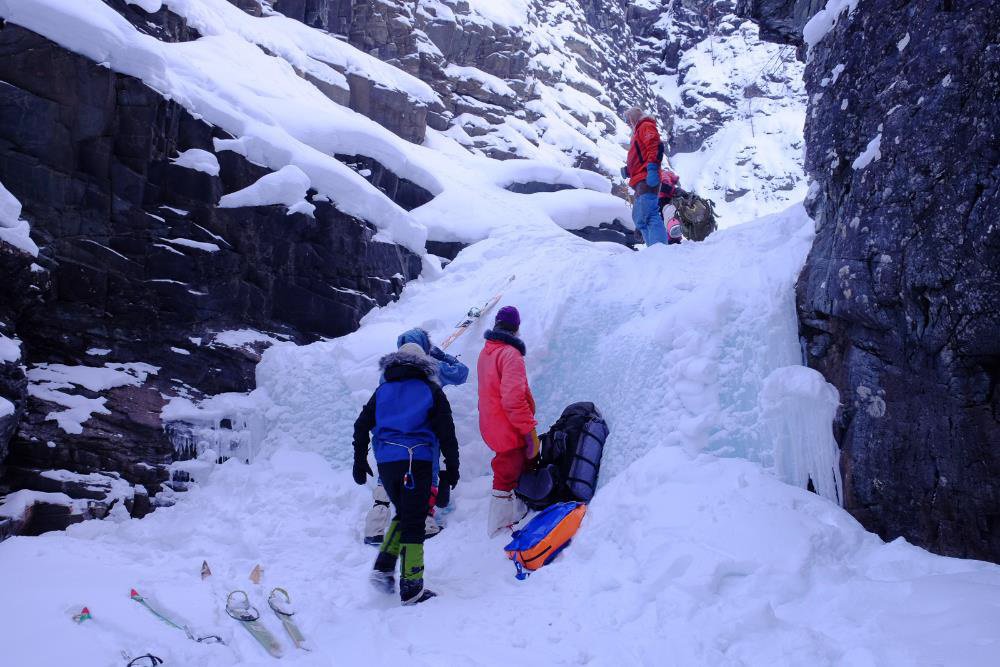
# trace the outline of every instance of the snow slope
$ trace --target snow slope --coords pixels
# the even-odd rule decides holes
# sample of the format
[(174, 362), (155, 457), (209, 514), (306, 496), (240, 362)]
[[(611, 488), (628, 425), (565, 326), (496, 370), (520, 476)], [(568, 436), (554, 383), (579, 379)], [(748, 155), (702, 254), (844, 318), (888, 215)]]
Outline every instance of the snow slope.
[[(371, 312), (355, 335), (304, 347), (281, 343), (269, 349), (258, 369), (258, 390), (250, 395), (221, 395), (200, 406), (176, 398), (163, 415), (202, 423), (189, 442), (202, 456), (175, 466), (198, 480), (189, 492), (139, 522), (112, 515), (39, 537), (15, 537), (0, 543), (0, 628), (4, 628), (4, 661), (16, 665), (124, 665), (121, 654), (157, 653), (169, 665), (264, 665), (273, 661), (223, 613), (222, 602), (258, 562), (266, 569), (261, 591), (250, 591), (270, 628), (280, 633), (262, 598), (273, 584), (289, 589), (314, 652), (289, 653), (286, 664), (313, 665), (406, 662), (413, 664), (705, 664), (988, 665), (1000, 647), (1000, 567), (937, 557), (898, 541), (887, 545), (861, 529), (834, 501), (840, 494), (828, 417), (837, 397), (800, 363), (792, 287), (813, 235), (802, 207), (718, 233), (706, 242), (631, 252), (619, 245), (587, 243), (562, 230), (600, 222), (623, 208), (601, 176), (538, 161), (497, 162), (470, 154), (447, 135), (430, 132), (424, 146), (412, 145), (318, 93), (292, 66), (336, 80), (336, 71), (316, 65), (325, 57), (372, 73), (387, 85), (415, 97), (432, 93), (416, 81), (326, 36), (274, 18), (250, 18), (223, 0), (166, 0), (205, 36), (192, 42), (170, 45), (145, 37), (98, 0), (0, 0), (0, 15), (144, 81), (235, 136), (215, 150), (236, 150), (277, 172), (242, 197), (297, 203), (305, 183), (378, 226), (384, 236), (422, 253), (426, 238), (474, 243), (442, 271), (428, 258), (423, 278), (408, 285), (399, 303)], [(372, 496), (349, 479), (350, 425), (377, 381), (376, 361), (404, 327), (425, 326), (439, 342), (470, 305), (481, 303), (515, 273), (503, 301), (521, 307), (530, 373), (543, 428), (572, 400), (596, 401), (612, 424), (601, 485), (578, 539), (556, 564), (520, 583), (502, 553), (503, 540), (484, 536), (489, 456), (478, 436), (475, 377), (464, 387), (449, 389), (462, 445), (463, 477), (447, 530), (428, 545), (428, 581), (442, 597), (413, 610), (371, 592), (365, 579), (375, 552), (360, 543), (360, 522)], [(433, 192), (433, 201), (405, 212), (332, 155), (366, 155)], [(186, 619), (197, 633), (221, 633), (227, 646), (193, 643), (127, 599), (132, 587)], [(71, 386), (97, 388), (126, 378), (50, 366), (39, 379), (55, 394)], [(516, 195), (503, 186), (528, 181), (569, 184), (589, 192)], [(451, 349), (473, 366), (483, 333), (480, 326)], [(218, 447), (238, 441), (251, 465), (215, 462)], [(69, 617), (86, 604), (95, 618), (78, 626)], [(231, 332), (215, 342), (243, 344), (247, 332)], [(228, 442), (215, 426), (225, 417), (232, 425)], [(208, 560), (215, 574), (201, 582), (201, 561)], [(811, 478), (822, 497), (800, 488)], [(516, 15), (493, 8), (499, 20)]]
[[(269, 398), (271, 427), (264, 440), (273, 449), (288, 445), (322, 452), (335, 462), (347, 464), (352, 423), (377, 381), (377, 362), (401, 331), (416, 325), (429, 330), (433, 340), (443, 340), (468, 307), (484, 301), (512, 274), (517, 274), (502, 302), (516, 304), (522, 312), (522, 333), (528, 349), (527, 360), (543, 426), (555, 420), (564, 406), (575, 400), (595, 400), (612, 424), (628, 425), (613, 431), (603, 469), (613, 475), (656, 444), (676, 444), (772, 464), (774, 445), (763, 441), (757, 399), (763, 380), (776, 369), (800, 363), (792, 287), (812, 238), (812, 225), (800, 206), (697, 244), (651, 248), (637, 255), (616, 244), (594, 244), (569, 236), (549, 222), (547, 230), (532, 206), (504, 210), (512, 223), (459, 254), (439, 279), (411, 282), (398, 304), (369, 313), (359, 331), (334, 341), (298, 348), (287, 346), (269, 349), (258, 368), (259, 396)], [(474, 367), (467, 385), (451, 393), (456, 412), (475, 415)], [(480, 348), (482, 327), (449, 350), (473, 364)], [(460, 436), (467, 442), (479, 441), (476, 421), (463, 422)]]
[[(829, 442), (829, 422), (802, 431), (775, 450), (760, 437), (775, 432), (775, 405), (830, 407), (798, 366), (791, 285), (811, 238), (811, 223), (797, 206), (778, 216), (718, 233), (710, 242), (628, 252), (618, 246), (585, 243), (554, 226), (514, 227), (466, 249), (438, 278), (409, 284), (400, 302), (369, 314), (359, 332), (330, 343), (272, 346), (258, 370), (261, 389), (242, 403), (265, 417), (264, 452), (251, 466), (233, 460), (217, 466), (210, 451), (198, 463), (201, 483), (142, 521), (90, 521), (59, 533), (0, 542), (0, 585), (8, 594), (0, 610), (0, 627), (17, 629), (4, 644), (11, 664), (123, 665), (118, 652), (155, 653), (172, 665), (266, 665), (273, 660), (224, 614), (222, 602), (229, 589), (247, 588), (271, 629), (280, 633), (263, 600), (272, 585), (289, 589), (313, 652), (289, 652), (284, 664), (517, 664), (840, 665), (990, 664), (1000, 646), (1000, 566), (933, 556), (900, 540), (887, 544), (867, 533), (833, 501), (780, 482), (771, 456), (820, 453)], [(612, 429), (600, 488), (578, 537), (556, 563), (520, 583), (502, 553), (503, 539), (485, 537), (488, 453), (476, 434), (475, 382), (450, 390), (462, 446), (463, 476), (446, 530), (427, 545), (427, 579), (441, 597), (414, 609), (371, 591), (365, 579), (375, 551), (361, 544), (361, 520), (372, 496), (349, 479), (350, 423), (376, 381), (375, 361), (404, 326), (426, 325), (438, 341), (468, 305), (486, 297), (493, 281), (517, 271), (504, 301), (521, 306), (530, 374), (544, 425), (570, 400), (592, 399), (604, 410)], [(128, 600), (132, 586), (187, 620), (196, 633), (221, 633), (227, 646), (196, 644)], [(480, 344), (481, 326), (453, 348), (472, 364)], [(78, 627), (68, 617), (87, 604), (95, 619)], [(246, 577), (257, 562), (266, 569), (259, 591)], [(764, 464), (714, 456), (705, 450), (749, 456)], [(215, 573), (205, 582), (198, 575), (203, 559)], [(785, 414), (789, 430), (804, 423), (797, 414)], [(764, 393), (767, 420), (753, 416)]]

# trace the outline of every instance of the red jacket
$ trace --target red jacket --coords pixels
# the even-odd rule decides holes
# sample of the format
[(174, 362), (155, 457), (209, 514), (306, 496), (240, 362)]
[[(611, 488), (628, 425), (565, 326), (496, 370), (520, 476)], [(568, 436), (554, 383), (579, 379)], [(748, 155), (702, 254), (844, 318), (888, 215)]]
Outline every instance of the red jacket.
[[(478, 359), (479, 414), (480, 430), (483, 439), (489, 448), (495, 452), (505, 452), (525, 446), (525, 436), (535, 429), (537, 423), (534, 417), (535, 404), (528, 384), (523, 354), (523, 344), (520, 350), (512, 344), (498, 340), (488, 340)], [(499, 332), (491, 332), (496, 337), (507, 337)], [(517, 338), (509, 337), (520, 343)]]
[(644, 181), (647, 176), (647, 164), (654, 163), (659, 170), (661, 139), (654, 120), (647, 116), (640, 119), (633, 131), (632, 139), (627, 158), (627, 169), (629, 180), (629, 185), (634, 188), (640, 181)]

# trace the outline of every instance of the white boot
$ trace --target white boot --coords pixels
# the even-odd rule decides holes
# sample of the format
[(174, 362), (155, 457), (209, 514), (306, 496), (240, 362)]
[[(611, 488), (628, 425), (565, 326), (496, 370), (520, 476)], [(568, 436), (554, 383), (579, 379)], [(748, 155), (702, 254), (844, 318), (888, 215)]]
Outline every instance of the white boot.
[(383, 485), (378, 484), (374, 491), (374, 504), (367, 514), (365, 522), (365, 535), (364, 540), (365, 544), (381, 544), (391, 519), (391, 510), (389, 500)]
[(505, 530), (509, 530), (526, 516), (528, 511), (524, 502), (511, 491), (493, 490), (489, 511), (487, 531), (490, 538), (500, 534)]
[(442, 526), (437, 522), (435, 517), (431, 515), (427, 515), (425, 521), (425, 539), (428, 539), (438, 534), (442, 530)]

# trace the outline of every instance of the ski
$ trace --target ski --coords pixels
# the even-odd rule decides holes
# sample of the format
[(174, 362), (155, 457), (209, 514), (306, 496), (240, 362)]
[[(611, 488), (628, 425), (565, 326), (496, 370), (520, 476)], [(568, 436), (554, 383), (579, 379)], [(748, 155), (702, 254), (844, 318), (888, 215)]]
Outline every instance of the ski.
[(505, 289), (514, 281), (516, 275), (510, 275), (494, 296), (487, 300), (482, 307), (472, 307), (467, 313), (466, 317), (456, 325), (455, 329), (445, 340), (440, 346), (442, 350), (446, 349), (467, 331), (497, 304), (502, 297)]
[(261, 621), (259, 611), (251, 605), (247, 593), (241, 590), (231, 591), (227, 598), (226, 605), (226, 611), (232, 618), (240, 623), (261, 645), (271, 656), (278, 658), (282, 657), (283, 652), (280, 643)]
[(76, 614), (72, 615), (72, 620), (78, 624), (82, 624), (84, 622), (88, 620), (92, 620), (93, 617), (87, 606), (84, 606), (80, 612)]
[[(89, 608), (85, 606), (80, 612), (72, 615), (72, 620), (78, 624), (90, 621), (88, 625), (97, 627), (104, 633), (113, 635), (119, 640), (123, 634), (131, 634), (119, 626), (109, 623), (107, 619), (95, 620)], [(125, 667), (155, 667), (164, 664), (163, 660), (153, 654), (149, 653), (135, 657), (125, 650), (121, 650), (120, 654), (125, 662)]]
[(310, 650), (306, 644), (306, 639), (292, 617), (296, 613), (291, 603), (289, 595), (285, 589), (281, 588), (274, 588), (269, 595), (268, 603), (274, 613), (281, 622), (289, 636), (297, 648), (305, 650)]
[(173, 619), (166, 613), (137, 592), (135, 589), (131, 589), (130, 594), (131, 599), (138, 603), (159, 619), (168, 625), (176, 629), (183, 631), (190, 640), (202, 643), (225, 643), (218, 635), (210, 635), (198, 636), (194, 634), (188, 625), (179, 622)]

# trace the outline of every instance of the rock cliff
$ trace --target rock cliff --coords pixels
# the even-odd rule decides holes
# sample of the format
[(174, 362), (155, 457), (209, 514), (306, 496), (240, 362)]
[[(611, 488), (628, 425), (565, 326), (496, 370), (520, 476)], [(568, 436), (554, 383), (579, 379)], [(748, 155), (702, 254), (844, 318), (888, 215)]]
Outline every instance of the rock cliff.
[(935, 1), (904, 3), (869, 0), (830, 3), (806, 26), (804, 3), (754, 1), (749, 8), (768, 33), (794, 42), (804, 25), (807, 51), (806, 84), (809, 100), (805, 130), (807, 171), (811, 184), (807, 207), (816, 222), (817, 237), (798, 284), (797, 295), (805, 359), (839, 389), (842, 403), (834, 427), (842, 452), (846, 507), (867, 527), (887, 539), (900, 536), (940, 553), (1000, 561), (1000, 284), (1000, 46), (1000, 5), (988, 2)]

